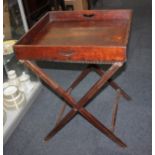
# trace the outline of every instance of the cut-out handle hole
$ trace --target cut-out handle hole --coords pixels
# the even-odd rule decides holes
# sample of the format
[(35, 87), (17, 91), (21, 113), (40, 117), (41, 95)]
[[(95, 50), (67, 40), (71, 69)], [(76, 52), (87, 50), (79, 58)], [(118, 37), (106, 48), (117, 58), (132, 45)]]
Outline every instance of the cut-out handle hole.
[(68, 57), (73, 55), (75, 53), (72, 51), (61, 51), (58, 53), (62, 56)]
[(87, 18), (90, 18), (96, 15), (94, 14), (83, 14), (83, 16)]

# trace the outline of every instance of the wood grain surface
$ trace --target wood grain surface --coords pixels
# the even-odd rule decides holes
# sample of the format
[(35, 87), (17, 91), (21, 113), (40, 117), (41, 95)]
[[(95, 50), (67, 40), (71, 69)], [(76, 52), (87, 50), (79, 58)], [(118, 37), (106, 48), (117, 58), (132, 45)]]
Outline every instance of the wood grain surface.
[(130, 27), (132, 14), (132, 10), (104, 10), (100, 11), (92, 10), (86, 10), (84, 11), (66, 11), (50, 12), (47, 14), (30, 29), (28, 33), (24, 35), (14, 47), (15, 52), (18, 59), (41, 60), (47, 60), (69, 62), (81, 62), (96, 63), (113, 62), (118, 61), (123, 62), (127, 60), (126, 51), (127, 46)]

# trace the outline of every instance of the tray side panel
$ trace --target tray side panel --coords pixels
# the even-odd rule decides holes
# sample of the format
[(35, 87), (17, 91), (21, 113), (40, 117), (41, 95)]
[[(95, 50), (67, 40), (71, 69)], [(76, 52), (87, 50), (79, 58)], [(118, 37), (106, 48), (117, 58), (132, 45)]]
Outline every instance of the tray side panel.
[(83, 62), (87, 63), (92, 62), (98, 63), (111, 62), (121, 61), (122, 62), (126, 61), (126, 48), (124, 47), (110, 47), (112, 48), (106, 47), (17, 47), (15, 48), (16, 52), (17, 59), (21, 59), (26, 60), (26, 59), (33, 60), (44, 60), (70, 62)]
[(116, 20), (114, 19), (119, 20), (119, 19), (122, 20), (130, 20), (132, 15), (132, 10), (128, 9), (116, 9), (114, 10), (90, 10), (74, 11), (67, 11), (63, 12), (61, 11), (53, 12), (49, 12), (50, 16), (50, 21), (73, 21), (77, 20), (75, 21), (88, 20)]
[(102, 46), (106, 45), (111, 46), (125, 46), (126, 44), (125, 37), (128, 32), (127, 30), (128, 22), (127, 20), (122, 21), (118, 20), (103, 21), (97, 20), (99, 21), (75, 21), (69, 22), (65, 21), (57, 22), (51, 22), (34, 37), (32, 42), (29, 44), (34, 45), (55, 46), (61, 46), (65, 45), (66, 46)]
[(44, 15), (39, 21), (34, 24), (34, 26), (32, 26), (28, 32), (24, 35), (23, 36), (15, 45), (16, 46), (17, 45), (24, 44), (28, 45), (26, 44), (30, 44), (36, 34), (49, 22), (49, 17), (50, 19), (49, 13), (48, 13)]

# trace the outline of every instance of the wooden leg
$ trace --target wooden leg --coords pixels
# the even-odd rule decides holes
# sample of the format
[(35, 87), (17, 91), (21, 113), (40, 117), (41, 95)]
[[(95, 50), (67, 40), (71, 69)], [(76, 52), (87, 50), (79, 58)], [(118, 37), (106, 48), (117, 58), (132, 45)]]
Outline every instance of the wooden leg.
[[(100, 122), (91, 114), (88, 112), (83, 108), (80, 107), (83, 106), (87, 103), (88, 99), (90, 99), (94, 93), (95, 94), (97, 93), (93, 90), (96, 90), (96, 86), (98, 85), (98, 90), (100, 86), (101, 88), (103, 84), (104, 86), (105, 79), (104, 81), (102, 79), (98, 81), (88, 92), (83, 98), (79, 101), (78, 106), (80, 105), (81, 106), (77, 109), (81, 109), (79, 111), (82, 116), (86, 119), (94, 126), (97, 128), (103, 133), (107, 136), (112, 140), (122, 147), (126, 147), (126, 144), (124, 143), (117, 137), (107, 128)], [(59, 126), (57, 126), (47, 135), (46, 140), (48, 139), (48, 140), (56, 134), (65, 124), (63, 124), (66, 117), (65, 116), (61, 123), (57, 125)], [(69, 113), (73, 114), (71, 118), (70, 116), (70, 120), (75, 116), (77, 112), (73, 110)], [(108, 74), (111, 73), (112, 69), (114, 71), (112, 68), (111, 69)], [(104, 82), (103, 83), (100, 83), (100, 81), (102, 81)], [(87, 97), (91, 94), (90, 98)]]
[(82, 107), (85, 105), (89, 102), (102, 87), (106, 82), (106, 81), (110, 79), (113, 74), (122, 66), (122, 63), (115, 63), (106, 71), (104, 75), (101, 76), (101, 79), (96, 82), (86, 94), (87, 95), (84, 95), (78, 103), (78, 105), (76, 102), (70, 95), (52, 79), (49, 78), (40, 68), (33, 64), (29, 61), (24, 61), (24, 64), (40, 77), (43, 81), (49, 85), (56, 93), (62, 97), (63, 97), (67, 104), (71, 106), (73, 108), (58, 124), (48, 135), (45, 140), (49, 139), (48, 140), (54, 135), (67, 123), (75, 116), (77, 112), (81, 114), (84, 118), (97, 128), (108, 137), (117, 144), (122, 147), (123, 147), (127, 146), (108, 129), (101, 123), (90, 113), (85, 109)]
[(58, 85), (56, 81), (54, 81), (52, 77), (49, 78), (47, 74), (36, 65), (27, 60), (23, 62), (30, 70), (40, 77), (40, 79), (42, 79), (50, 88), (54, 90), (55, 94), (56, 93), (63, 98), (66, 102), (67, 103), (72, 107), (76, 106), (76, 102), (73, 97), (68, 94), (67, 93), (63, 88)]
[(63, 104), (60, 109), (60, 111), (59, 111), (57, 116), (55, 125), (57, 125), (61, 120), (65, 111), (67, 104), (63, 103)]
[(112, 132), (106, 127), (97, 119), (89, 112), (85, 109), (83, 108), (80, 109), (80, 114), (90, 123), (104, 134), (110, 139), (117, 144), (122, 147), (127, 147), (127, 145), (120, 139), (116, 136), (115, 136), (113, 132)]
[[(95, 70), (100, 76), (104, 75), (104, 71), (97, 65), (90, 65), (84, 70), (83, 70), (79, 76), (71, 85), (67, 90), (68, 91), (66, 91), (69, 95), (73, 89), (78, 85), (80, 81), (82, 81), (85, 77), (86, 76), (89, 74), (92, 69), (93, 68), (97, 69)], [(110, 79), (109, 78), (108, 82), (116, 91), (119, 90), (120, 90), (120, 92), (125, 99), (130, 100), (131, 100), (131, 98), (118, 84), (114, 82)], [(58, 124), (58, 123), (61, 119), (65, 110), (65, 109), (67, 105), (64, 103), (61, 108), (59, 112), (56, 120), (56, 124)]]
[[(86, 109), (82, 108), (81, 107), (79, 111), (82, 116), (90, 123), (95, 127), (101, 131), (106, 136), (117, 144), (122, 147), (126, 147), (127, 145), (112, 132), (106, 127), (97, 119), (89, 112)], [(55, 126), (53, 130), (49, 132), (47, 136), (45, 137), (45, 141), (48, 141), (50, 139), (68, 123), (78, 112), (78, 111), (71, 110), (59, 123)]]
[(96, 94), (103, 86), (117, 71), (122, 65), (122, 63), (114, 63), (101, 77), (89, 90), (81, 99), (79, 102), (78, 106), (82, 107), (86, 105)]
[(65, 126), (76, 114), (76, 111), (72, 110), (67, 114), (66, 115), (56, 126), (55, 126), (53, 130), (48, 133), (44, 140), (46, 141), (50, 140), (53, 136)]
[[(131, 98), (119, 85), (110, 79), (109, 78), (108, 82), (112, 88), (113, 88), (117, 91), (119, 89), (122, 96), (127, 100), (131, 100)], [(104, 73), (103, 69), (101, 69), (98, 65), (94, 65), (91, 67), (94, 67), (96, 72), (101, 76), (105, 74)]]
[(113, 109), (112, 118), (112, 132), (114, 132), (116, 123), (116, 119), (118, 110), (118, 107), (120, 99), (121, 94), (119, 93), (121, 93), (119, 89), (118, 88), (115, 101)]
[[(84, 78), (89, 74), (91, 70), (90, 66), (90, 65), (86, 67), (88, 68), (85, 68), (71, 85), (67, 90), (66, 92), (69, 94), (71, 94), (71, 92)], [(59, 123), (62, 118), (64, 112), (67, 105), (64, 103), (61, 108), (58, 114), (56, 121), (56, 125)]]

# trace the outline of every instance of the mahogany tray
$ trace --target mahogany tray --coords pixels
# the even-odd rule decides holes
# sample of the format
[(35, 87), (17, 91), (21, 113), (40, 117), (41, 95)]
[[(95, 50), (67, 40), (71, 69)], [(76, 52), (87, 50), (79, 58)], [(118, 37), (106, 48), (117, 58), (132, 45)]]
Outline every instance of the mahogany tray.
[(132, 11), (127, 9), (123, 10), (99, 10), (71, 11), (67, 11), (49, 12), (36, 23), (14, 46), (15, 53), (18, 59), (29, 60), (44, 60), (68, 62), (74, 62), (97, 63), (125, 62), (127, 59), (126, 51), (129, 33), (132, 15)]

